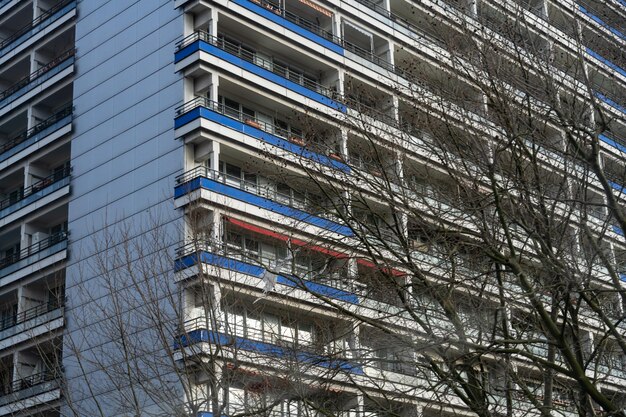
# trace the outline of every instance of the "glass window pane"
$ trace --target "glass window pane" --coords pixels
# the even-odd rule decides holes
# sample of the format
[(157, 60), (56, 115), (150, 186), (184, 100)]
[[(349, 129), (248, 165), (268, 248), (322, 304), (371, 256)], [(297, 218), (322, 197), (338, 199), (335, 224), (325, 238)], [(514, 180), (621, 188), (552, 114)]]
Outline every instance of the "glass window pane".
[(225, 163), (225, 172), (228, 176), (233, 177), (239, 179), (241, 178), (241, 168), (235, 165), (229, 164), (230, 163)]

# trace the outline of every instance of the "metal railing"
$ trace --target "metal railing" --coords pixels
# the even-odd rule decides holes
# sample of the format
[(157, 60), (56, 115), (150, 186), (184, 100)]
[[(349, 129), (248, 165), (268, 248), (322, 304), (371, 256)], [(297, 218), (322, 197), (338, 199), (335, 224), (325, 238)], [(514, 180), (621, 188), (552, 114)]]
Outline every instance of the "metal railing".
[(445, 42), (431, 33), (427, 33), (421, 28), (404, 18), (369, 0), (355, 0), (365, 6), (390, 19), (395, 23), (397, 23), (416, 34), (421, 36), (433, 43), (445, 48), (446, 46)]
[[(301, 135), (243, 113), (239, 110), (211, 100), (204, 97), (197, 97), (176, 108), (175, 113), (176, 117), (180, 116), (198, 107), (203, 107), (261, 130), (279, 137), (284, 138), (291, 142), (300, 146), (305, 146), (314, 152), (324, 153), (330, 156), (334, 155), (335, 159), (343, 161), (343, 157), (333, 147), (317, 142), (312, 142)], [(370, 107), (352, 98), (340, 99), (351, 108), (360, 114), (365, 115), (399, 129), (404, 128), (396, 119), (384, 113), (380, 110)], [(361, 122), (368, 123), (362, 117)]]
[(35, 135), (57, 122), (66, 117), (72, 115), (74, 109), (72, 105), (68, 105), (58, 112), (47, 119), (30, 128), (19, 133), (11, 139), (0, 145), (0, 154), (1, 154), (25, 141)]
[(626, 148), (626, 138), (622, 137), (611, 132), (606, 132), (601, 134), (607, 139), (611, 140), (617, 143)]
[[(417, 34), (424, 35), (430, 41), (446, 49), (447, 47), (444, 42), (431, 34), (424, 34), (423, 30), (417, 27), (403, 18), (394, 14), (383, 7), (374, 3), (370, 0), (355, 0), (360, 3), (398, 23)], [(369, 59), (369, 60), (410, 80), (412, 77), (402, 70), (387, 62), (379, 58), (375, 59)], [(550, 21), (547, 17), (543, 15), (536, 10), (532, 9), (527, 9), (534, 15), (540, 18), (548, 24), (557, 28), (567, 33), (568, 28)], [(492, 19), (481, 19), (481, 23), (483, 23), (489, 28), (497, 33), (502, 33), (501, 23)], [(474, 14), (465, 9), (450, 3), (446, 2), (447, 5), (456, 10), (473, 19), (478, 18)], [(618, 103), (622, 101), (608, 91), (605, 96), (611, 98), (614, 102)]]
[[(302, 17), (292, 12), (287, 11), (283, 8), (276, 5), (266, 0), (249, 0), (269, 10), (291, 22), (317, 35), (338, 45), (351, 52), (392, 72), (397, 72), (401, 71), (391, 63), (366, 50), (335, 35), (331, 32), (323, 29), (316, 23)], [(402, 18), (396, 17), (399, 22)]]
[(47, 314), (47, 313), (60, 308), (64, 306), (64, 300), (57, 300), (59, 301), (45, 303), (28, 309), (7, 318), (0, 320), (0, 331), (2, 331), (28, 321), (34, 318)]
[(4, 91), (0, 92), (0, 100), (4, 99), (16, 92), (47, 72), (55, 67), (62, 62), (69, 58), (74, 56), (75, 53), (75, 49), (70, 49), (52, 60), (47, 64), (31, 74), (26, 76), (20, 80)]
[[(187, 243), (177, 248), (176, 255), (177, 259), (190, 255), (195, 254), (202, 251), (220, 255), (244, 262), (253, 263), (262, 266), (268, 266), (277, 262), (278, 260), (260, 256), (259, 252), (245, 249), (239, 245), (231, 243), (215, 242), (207, 240), (202, 240), (198, 240)], [(290, 265), (286, 265), (281, 267), (279, 272), (287, 274), (291, 273)]]
[[(198, 239), (181, 245), (177, 248), (175, 256), (178, 259), (201, 252), (206, 252), (227, 257), (231, 259), (256, 265), (264, 268), (266, 267), (285, 276), (292, 276), (295, 272), (301, 279), (306, 280), (311, 276), (315, 276), (317, 282), (328, 287), (337, 288), (320, 282), (317, 272), (311, 268), (310, 264), (306, 266), (293, 261), (283, 262), (285, 258), (281, 258), (262, 256), (261, 252), (245, 249), (239, 244), (217, 242), (204, 239)], [(332, 273), (324, 275), (332, 278)]]
[(36, 26), (62, 8), (76, 0), (63, 0), (58, 3), (49, 9), (20, 29), (7, 38), (0, 42), (0, 49), (5, 47), (28, 31)]
[(331, 32), (321, 28), (320, 25), (315, 22), (311, 21), (285, 9), (267, 0), (249, 0), (252, 2), (276, 14), (297, 25), (302, 27), (315, 34), (332, 42), (340, 44), (342, 40)]
[(238, 177), (221, 172), (213, 170), (203, 166), (199, 166), (181, 174), (175, 178), (178, 184), (183, 184), (199, 177), (203, 177), (238, 189), (265, 198), (269, 199), (290, 207), (302, 210), (309, 208), (305, 201), (294, 198), (293, 196), (278, 192), (275, 187), (270, 185), (264, 186), (259, 185), (255, 182), (247, 181)]
[[(585, 11), (581, 10), (584, 14), (591, 14), (602, 22), (604, 27), (608, 28), (611, 32), (616, 33), (612, 31), (618, 32), (619, 36), (626, 40), (626, 25), (620, 26), (616, 22), (610, 21), (605, 21), (608, 14), (604, 12), (598, 10), (588, 2), (584, 0), (578, 0), (577, 2), (579, 6), (583, 7)], [(604, 19), (600, 19), (601, 15)], [(585, 13), (586, 10), (589, 13)], [(594, 18), (593, 20), (597, 22)]]
[(373, 107), (362, 102), (355, 98), (348, 97), (344, 99), (345, 104), (351, 109), (356, 111), (359, 115), (363, 115), (371, 117), (388, 125), (392, 127), (401, 128), (399, 122), (393, 117), (379, 109)]
[(333, 90), (321, 84), (317, 81), (307, 76), (302, 72), (293, 69), (288, 66), (284, 66), (258, 56), (257, 54), (248, 50), (241, 48), (240, 45), (227, 41), (223, 38), (215, 37), (203, 31), (197, 31), (188, 36), (177, 44), (177, 51), (198, 40), (208, 43), (216, 47), (242, 59), (298, 84), (328, 97), (334, 96)]
[[(232, 337), (240, 337), (256, 341), (270, 343), (278, 346), (296, 348), (304, 350), (312, 350), (312, 340), (303, 340), (296, 337), (292, 334), (280, 333), (270, 331), (258, 327), (246, 325), (242, 326), (233, 326), (223, 321), (216, 321), (213, 323), (210, 318), (204, 317), (198, 317), (184, 322), (183, 332), (187, 332), (197, 330), (213, 330), (214, 325), (217, 325), (221, 332), (224, 332)], [(294, 327), (294, 333), (297, 331)]]
[(59, 379), (62, 374), (61, 368), (54, 368), (32, 375), (28, 376), (12, 382), (10, 385), (2, 386), (0, 388), (0, 394), (6, 395), (30, 388), (48, 382)]
[(177, 117), (198, 107), (203, 107), (228, 117), (242, 122), (248, 125), (259, 129), (271, 134), (287, 139), (292, 142), (299, 144), (307, 143), (304, 136), (280, 127), (274, 124), (262, 121), (255, 117), (245, 114), (239, 110), (211, 100), (204, 97), (196, 97), (196, 98), (178, 107), (175, 111)]
[(0, 210), (4, 209), (10, 206), (47, 187), (70, 176), (71, 172), (71, 167), (67, 166), (60, 171), (54, 173), (34, 183), (30, 186), (19, 190), (19, 191), (16, 195), (8, 197), (0, 201)]
[(61, 231), (48, 237), (13, 254), (0, 258), (0, 269), (8, 266), (28, 257), (29, 256), (53, 246), (58, 243), (67, 239), (69, 232), (65, 231)]

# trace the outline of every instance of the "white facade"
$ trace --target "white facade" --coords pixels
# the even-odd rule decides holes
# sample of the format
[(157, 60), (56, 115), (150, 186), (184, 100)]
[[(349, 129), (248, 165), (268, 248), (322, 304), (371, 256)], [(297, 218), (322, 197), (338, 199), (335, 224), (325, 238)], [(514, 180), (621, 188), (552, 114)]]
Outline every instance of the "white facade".
[[(177, 43), (175, 65), (184, 78), (184, 103), (176, 111), (175, 135), (186, 147), (185, 173), (178, 177), (174, 203), (188, 215), (188, 229), (177, 259), (177, 280), (188, 289), (186, 333), (180, 357), (202, 357), (207, 369), (198, 364), (197, 389), (189, 400), (208, 415), (242, 413), (288, 415), (415, 415), (472, 414), (465, 403), (424, 364), (435, 356), (419, 336), (421, 323), (410, 318), (407, 307), (393, 291), (404, 286), (410, 298), (445, 335), (458, 336), (435, 301), (418, 295), (411, 273), (390, 273), (393, 285), (364, 279), (373, 268), (359, 253), (365, 238), (319, 207), (338, 208), (319, 193), (333, 181), (314, 181), (317, 172), (348, 184), (345, 192), (372, 202), (367, 210), (339, 205), (367, 218), (358, 225), (373, 227), (381, 244), (364, 244), (369, 248), (383, 248), (372, 257), (392, 257), (394, 240), (409, 250), (421, 269), (443, 280), (456, 274), (413, 233), (417, 224), (385, 206), (394, 198), (360, 197), (376, 187), (377, 177), (397, 179), (398, 196), (406, 197), (405, 184), (419, 192), (424, 214), (474, 230), (468, 214), (436, 201), (435, 182), (419, 184), (413, 174), (441, 157), (426, 149), (427, 133), (407, 131), (419, 114), (432, 115), (442, 112), (461, 121), (459, 129), (480, 130), (488, 139), (502, 134), (491, 102), (471, 80), (486, 76), (464, 52), (463, 37), (476, 32), (503, 46), (503, 55), (524, 44), (537, 54), (550, 50), (554, 79), (584, 101), (591, 90), (603, 111), (611, 116), (611, 133), (601, 135), (602, 163), (620, 177), (626, 129), (623, 95), (626, 81), (623, 24), (626, 14), (623, 2), (576, 3), (541, 1), (361, 1), (176, 0), (184, 15), (184, 39)], [(506, 414), (507, 406), (516, 414), (539, 413), (523, 391), (529, 388), (540, 405), (543, 400), (542, 369), (528, 365), (522, 354), (517, 365), (522, 382), (503, 388), (496, 355), (489, 373), (488, 412)], [(480, 328), (490, 320), (491, 306), (458, 292), (458, 314), (469, 339), (481, 343)], [(624, 357), (616, 355), (610, 365), (600, 365), (606, 377), (600, 389), (620, 407), (625, 405), (619, 389)], [(552, 414), (573, 415), (577, 405), (566, 380), (559, 381), (552, 391)], [(620, 263), (623, 242), (620, 228), (608, 228), (603, 244), (610, 248), (612, 262)], [(526, 39), (508, 39), (502, 22), (524, 22)], [(480, 262), (468, 252), (456, 259), (473, 275)], [(443, 87), (466, 99), (464, 107), (437, 94)], [(591, 320), (584, 327), (591, 347), (599, 338)], [(374, 142), (383, 150), (376, 160), (362, 151)], [(279, 387), (293, 377), (312, 391), (307, 398), (300, 386)], [(515, 324), (524, 307), (506, 308), (508, 320)], [(226, 370), (211, 375), (208, 364), (217, 357)], [(532, 355), (549, 355), (541, 335)], [(393, 328), (388, 339), (368, 319)], [(587, 85), (576, 79), (583, 73), (591, 78)], [(503, 393), (517, 394), (508, 406)], [(607, 280), (603, 272), (593, 273), (594, 279)], [(566, 137), (555, 130), (556, 143)], [(589, 104), (583, 115), (596, 113)], [(311, 354), (321, 363), (311, 367)], [(215, 345), (225, 349), (221, 355), (214, 352)], [(218, 394), (213, 383), (222, 378)], [(325, 394), (310, 388), (324, 386)], [(519, 88), (510, 77), (511, 89)], [(561, 163), (554, 158), (548, 167)]]

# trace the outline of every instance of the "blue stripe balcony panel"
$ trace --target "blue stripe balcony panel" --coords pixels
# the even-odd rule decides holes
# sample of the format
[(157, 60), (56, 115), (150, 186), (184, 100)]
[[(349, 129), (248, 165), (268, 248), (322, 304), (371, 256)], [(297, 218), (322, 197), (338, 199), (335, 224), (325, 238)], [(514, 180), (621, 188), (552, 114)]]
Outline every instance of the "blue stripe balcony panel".
[(620, 38), (626, 40), (626, 36), (616, 29), (615, 29), (608, 24), (603, 21), (599, 17), (592, 13), (583, 6), (579, 4), (579, 10), (586, 15), (591, 19), (611, 32)]
[(347, 164), (324, 155), (307, 150), (305, 146), (300, 146), (278, 136), (271, 134), (260, 129), (249, 125), (241, 121), (224, 115), (204, 106), (198, 106), (175, 118), (175, 128), (177, 129), (199, 118), (205, 119), (227, 127), (279, 148), (321, 164), (345, 172), (350, 172), (350, 168)]
[(626, 107), (620, 104), (619, 104), (612, 99), (601, 93), (597, 92), (595, 92), (596, 97), (607, 104), (619, 111), (626, 114)]
[(353, 235), (350, 228), (339, 224), (324, 218), (312, 215), (306, 212), (271, 200), (220, 182), (204, 177), (199, 177), (175, 187), (175, 198), (183, 197), (182, 196), (198, 189), (203, 189), (215, 192), (249, 204), (304, 222), (348, 237)]
[(607, 59), (598, 54), (591, 49), (590, 48), (586, 48), (587, 53), (593, 57), (609, 67), (625, 77), (626, 77), (626, 70), (625, 70)]
[(33, 90), (64, 70), (74, 64), (75, 59), (72, 51), (71, 56), (49, 69), (44, 67), (45, 71), (36, 73), (38, 74), (34, 78), (31, 74), (30, 80), (22, 86), (9, 94), (2, 94), (3, 98), (0, 101), (0, 109), (6, 106), (15, 100)]
[(612, 226), (612, 228), (613, 232), (621, 236), (625, 236), (623, 231), (622, 230), (622, 229), (617, 226)]
[[(70, 0), (59, 3), (31, 23), (0, 43), (0, 56), (1, 56), (14, 49), (35, 35), (41, 32), (72, 10), (76, 8), (77, 0)], [(3, 3), (0, 3), (0, 7), (2, 7)]]
[(623, 192), (626, 191), (626, 190), (623, 185), (620, 184), (616, 182), (609, 180), (608, 181), (608, 182), (611, 186), (614, 189), (619, 192)]
[(280, 15), (249, 0), (233, 0), (234, 3), (247, 9), (267, 19), (284, 27), (289, 30), (341, 55), (344, 55), (344, 49), (339, 45), (307, 29), (292, 22)]
[[(266, 271), (263, 267), (251, 264), (221, 255), (202, 250), (197, 253), (184, 256), (175, 261), (175, 271), (180, 271), (184, 269), (195, 265), (199, 262), (256, 277), (260, 279)], [(304, 287), (309, 291), (320, 296), (326, 297), (354, 304), (360, 304), (359, 298), (356, 295), (324, 284), (316, 283), (288, 276), (278, 276), (276, 282), (293, 288), (299, 288)]]
[(204, 342), (224, 346), (231, 346), (239, 350), (259, 353), (264, 355), (294, 360), (300, 363), (312, 366), (317, 366), (347, 372), (354, 374), (363, 375), (364, 371), (360, 365), (348, 361), (322, 356), (309, 352), (286, 348), (268, 343), (256, 341), (240, 337), (228, 335), (220, 332), (203, 329), (200, 329), (191, 331), (184, 335), (179, 336), (174, 343), (174, 348), (186, 347), (198, 343)]
[(626, 152), (626, 146), (620, 141), (615, 140), (603, 134), (599, 134), (599, 139), (603, 142), (611, 146), (612, 146), (622, 152)]
[(326, 96), (276, 74), (269, 70), (236, 56), (217, 47), (203, 40), (197, 40), (179, 51), (175, 55), (176, 63), (197, 51), (203, 51), (252, 73), (280, 86), (286, 88), (310, 99), (339, 111), (346, 113), (346, 106)]

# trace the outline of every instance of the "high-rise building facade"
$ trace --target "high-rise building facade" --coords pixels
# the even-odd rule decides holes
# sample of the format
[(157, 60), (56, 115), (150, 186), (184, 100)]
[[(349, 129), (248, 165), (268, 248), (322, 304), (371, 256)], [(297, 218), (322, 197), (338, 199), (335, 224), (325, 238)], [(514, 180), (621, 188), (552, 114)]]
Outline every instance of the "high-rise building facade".
[[(570, 415), (625, 408), (626, 351), (620, 338), (621, 280), (626, 254), (618, 209), (625, 176), (623, 160), (626, 132), (626, 4), (621, 0), (566, 1), (529, 0), (275, 0), (0, 0), (0, 261), (0, 416), (7, 415), (320, 415), (357, 416), (512, 415), (548, 413)], [(580, 311), (595, 313), (560, 332), (546, 323), (566, 323)], [(596, 155), (583, 167), (588, 137)], [(525, 271), (537, 271), (528, 284)]]
[(0, 223), (1, 337), (1, 387), (0, 415), (56, 415), (61, 399), (61, 367), (62, 335), (65, 324), (64, 313), (64, 294), (65, 272), (68, 256), (68, 208), (71, 192), (71, 140), (73, 129), (73, 82), (76, 71), (74, 43), (77, 1), (1, 1), (0, 6), (0, 65), (2, 92), (0, 102), (0, 200)]

